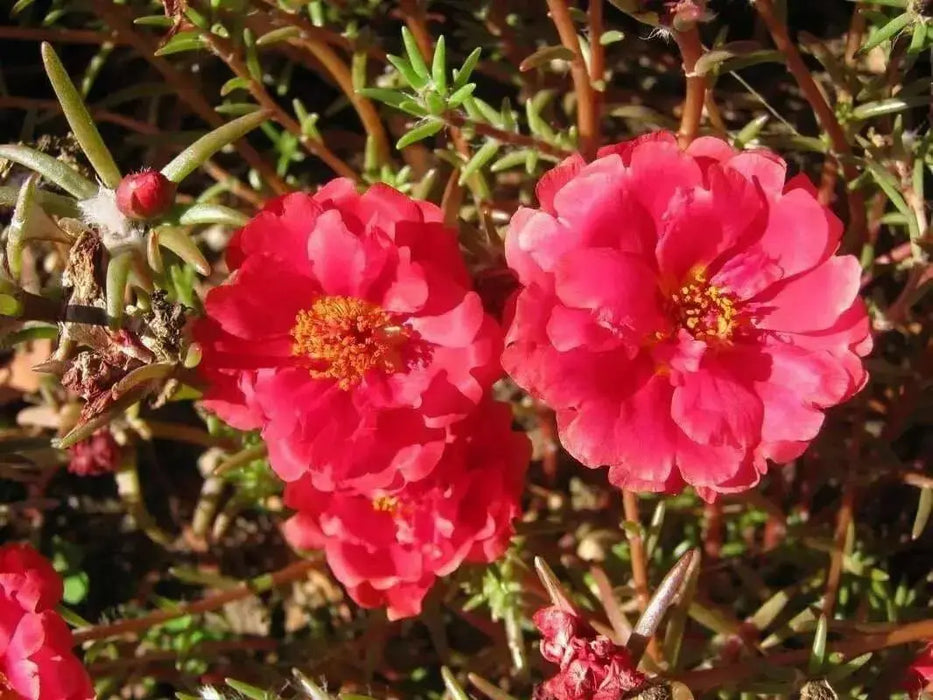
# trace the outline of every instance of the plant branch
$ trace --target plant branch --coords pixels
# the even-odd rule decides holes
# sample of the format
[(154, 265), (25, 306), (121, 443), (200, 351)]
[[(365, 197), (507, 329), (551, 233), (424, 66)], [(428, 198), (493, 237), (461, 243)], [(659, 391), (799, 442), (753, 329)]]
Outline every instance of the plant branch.
[[(877, 633), (870, 633), (858, 638), (841, 640), (827, 649), (827, 655), (837, 653), (848, 659), (855, 658), (863, 654), (909, 643), (927, 641), (933, 637), (933, 618), (905, 624), (895, 629)], [(705, 692), (721, 687), (738, 683), (760, 672), (761, 665), (745, 662), (725, 666), (688, 672), (670, 676), (689, 687), (694, 693)], [(803, 649), (761, 657), (770, 667), (789, 666), (806, 662), (811, 654), (811, 649)]]
[[(629, 542), (633, 574), (633, 580), (640, 609), (643, 613), (650, 600), (648, 585), (647, 563), (643, 540), (640, 534), (632, 529), (626, 527), (626, 535)], [(637, 496), (633, 491), (623, 490), (623, 505), (625, 520), (640, 529), (640, 523)]]
[[(115, 124), (135, 132), (148, 135), (155, 135), (160, 133), (159, 129), (151, 124), (130, 118), (123, 115), (106, 110), (87, 106), (95, 121)], [(0, 96), (0, 109), (45, 110), (61, 113), (62, 109), (61, 105), (57, 100), (49, 99), (38, 99), (10, 96)]]
[(234, 50), (230, 42), (211, 32), (202, 31), (201, 35), (207, 45), (216, 56), (227, 65), (236, 76), (247, 82), (249, 92), (259, 105), (270, 113), (275, 121), (297, 138), (307, 152), (321, 160), (339, 176), (358, 181), (359, 175), (323, 143), (312, 138), (303, 132), (301, 126), (296, 119), (291, 116), (272, 98), (266, 90), (250, 73), (244, 61)]
[(75, 645), (94, 640), (109, 638), (118, 635), (139, 633), (151, 627), (182, 616), (198, 614), (218, 609), (229, 603), (266, 591), (298, 578), (320, 565), (316, 560), (307, 559), (295, 562), (275, 572), (257, 577), (234, 588), (218, 592), (194, 602), (181, 604), (171, 609), (159, 610), (139, 618), (127, 619), (112, 623), (76, 630), (73, 635)]
[(450, 126), (458, 128), (469, 128), (477, 134), (498, 140), (515, 146), (535, 149), (542, 153), (559, 158), (564, 158), (571, 155), (570, 151), (529, 135), (501, 129), (486, 123), (472, 121), (459, 112), (449, 112), (444, 115), (445, 120)]
[[(780, 20), (775, 12), (772, 0), (754, 0), (755, 8), (765, 24), (777, 48), (784, 55), (788, 69), (796, 80), (805, 98), (814, 111), (820, 124), (828, 135), (847, 180), (851, 182), (858, 177), (858, 170), (850, 160), (853, 153), (844, 131), (827, 101), (806, 65), (797, 47), (791, 39), (786, 25)], [(867, 229), (867, 218), (864, 200), (860, 191), (846, 189), (850, 223), (850, 235), (853, 240), (861, 242)]]
[(704, 76), (696, 75), (695, 70), (696, 63), (703, 54), (703, 48), (698, 31), (695, 26), (685, 31), (674, 31), (674, 37), (681, 53), (686, 81), (686, 93), (678, 136), (678, 140), (682, 148), (686, 148), (698, 135), (706, 94), (706, 82)]
[(551, 18), (558, 32), (563, 46), (574, 54), (574, 58), (571, 62), (571, 70), (577, 101), (577, 121), (580, 143), (580, 150), (586, 160), (592, 158), (597, 151), (599, 122), (595, 93), (590, 81), (577, 33), (566, 0), (547, 0)]
[(288, 39), (289, 44), (312, 55), (325, 69), (348, 99), (356, 112), (367, 134), (374, 142), (378, 157), (381, 163), (388, 162), (390, 150), (389, 142), (384, 126), (374, 105), (370, 100), (357, 93), (353, 83), (351, 71), (347, 64), (324, 38), (320, 30), (299, 15), (283, 12), (268, 0), (264, 0), (266, 11), (271, 11), (282, 24), (295, 27), (300, 31), (300, 36)]

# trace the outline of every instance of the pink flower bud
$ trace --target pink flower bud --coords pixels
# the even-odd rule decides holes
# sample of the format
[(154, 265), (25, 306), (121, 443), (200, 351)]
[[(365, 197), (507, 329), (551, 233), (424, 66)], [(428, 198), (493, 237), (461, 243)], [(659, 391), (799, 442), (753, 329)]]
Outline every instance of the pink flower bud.
[(157, 216), (165, 211), (173, 203), (175, 194), (175, 185), (159, 172), (154, 170), (145, 170), (138, 173), (128, 175), (123, 178), (116, 190), (116, 198), (117, 206), (121, 213), (132, 219), (148, 219)]

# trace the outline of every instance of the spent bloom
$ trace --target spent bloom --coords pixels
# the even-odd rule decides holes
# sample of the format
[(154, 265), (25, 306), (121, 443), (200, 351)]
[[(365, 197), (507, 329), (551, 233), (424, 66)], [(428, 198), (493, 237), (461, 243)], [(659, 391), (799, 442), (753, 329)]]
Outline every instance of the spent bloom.
[(510, 405), (489, 400), (453, 428), (438, 467), (428, 477), (387, 489), (319, 491), (308, 476), (286, 485), (285, 503), (298, 512), (285, 524), (285, 535), (292, 545), (301, 549), (322, 549), (336, 578), (346, 587), (351, 597), (364, 608), (386, 606), (391, 620), (419, 614), (422, 601), (437, 577), (450, 574), (464, 562), (491, 562), (505, 551), (512, 532), (512, 520), (518, 515), (524, 475), (530, 456), (530, 444), (524, 433), (512, 431)]
[(26, 544), (7, 544), (0, 547), (0, 697), (4, 700), (92, 700), (94, 693), (88, 674), (72, 651), (72, 635), (65, 622), (55, 610), (63, 595), (63, 584), (49, 562)]
[(768, 150), (739, 152), (717, 138), (700, 138), (683, 151), (672, 134), (661, 132), (603, 149), (592, 164), (574, 156), (547, 174), (538, 184), (539, 209), (521, 208), (512, 219), (506, 242), (507, 260), (523, 287), (514, 300), (502, 364), (516, 382), (556, 410), (561, 441), (576, 458), (589, 467), (609, 466), (609, 480), (621, 488), (674, 492), (689, 483), (706, 499), (755, 486), (770, 459), (781, 464), (799, 456), (821, 428), (825, 409), (852, 397), (868, 380), (860, 358), (872, 349), (868, 318), (859, 294), (860, 266), (853, 256), (835, 256), (843, 227), (836, 217), (815, 199), (813, 185), (802, 175), (785, 183), (786, 163)]
[(120, 466), (121, 449), (108, 428), (101, 428), (88, 438), (79, 442), (68, 448), (69, 461), (67, 468), (69, 472), (81, 476), (96, 476), (115, 472)]
[(287, 482), (309, 474), (313, 487), (319, 490), (393, 488), (400, 481), (419, 479), (434, 468), (444, 450), (447, 427), (470, 413), (500, 374), (501, 332), (473, 290), (453, 231), (445, 227), (438, 207), (411, 199), (381, 184), (360, 195), (351, 181), (339, 178), (312, 195), (295, 193), (274, 200), (233, 237), (226, 258), (233, 275), (228, 283), (210, 291), (205, 302), (207, 316), (193, 330), (204, 352), (200, 368), (210, 383), (204, 404), (236, 428), (263, 429), (273, 469)]
[(558, 667), (558, 673), (535, 689), (534, 700), (618, 700), (627, 691), (640, 687), (645, 681), (645, 676), (637, 670), (627, 650), (617, 645), (605, 636), (597, 634), (588, 624), (573, 612), (554, 605), (537, 611), (532, 619), (542, 635), (540, 650), (543, 657)]

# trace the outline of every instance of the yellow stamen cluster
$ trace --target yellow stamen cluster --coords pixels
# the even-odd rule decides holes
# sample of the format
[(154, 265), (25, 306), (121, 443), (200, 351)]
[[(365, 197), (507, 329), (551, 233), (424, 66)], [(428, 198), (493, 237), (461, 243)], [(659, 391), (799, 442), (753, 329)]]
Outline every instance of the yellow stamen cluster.
[(371, 302), (347, 296), (326, 296), (316, 299), (311, 307), (298, 313), (291, 334), (294, 341), (292, 351), (294, 355), (309, 359), (312, 377), (334, 379), (342, 390), (348, 390), (357, 385), (371, 369), (391, 373), (404, 369), (402, 347), (410, 337), (410, 330), (401, 324), (390, 314)]
[(671, 296), (677, 319), (680, 325), (696, 339), (706, 341), (717, 339), (723, 341), (730, 340), (740, 320), (740, 313), (731, 294), (717, 286), (709, 284), (703, 271), (699, 270), (692, 273)]
[(19, 700), (20, 698), (19, 694), (15, 691), (9, 683), (7, 677), (0, 671), (0, 700)]
[(372, 506), (375, 511), (387, 513), (391, 515), (395, 515), (399, 509), (400, 505), (398, 497), (387, 495), (381, 495), (372, 499)]

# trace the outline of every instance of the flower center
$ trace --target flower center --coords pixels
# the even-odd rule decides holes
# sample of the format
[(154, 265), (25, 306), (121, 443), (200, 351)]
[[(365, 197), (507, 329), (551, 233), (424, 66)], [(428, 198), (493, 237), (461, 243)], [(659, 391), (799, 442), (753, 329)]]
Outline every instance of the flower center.
[(21, 700), (21, 696), (15, 691), (9, 683), (7, 677), (0, 671), (0, 700)]
[(394, 516), (400, 508), (400, 503), (398, 497), (387, 495), (380, 495), (372, 499), (372, 506), (375, 511), (387, 513)]
[(714, 339), (729, 341), (741, 320), (740, 313), (733, 296), (722, 288), (708, 283), (702, 269), (692, 273), (671, 295), (674, 319), (683, 328), (698, 340), (707, 341)]
[(407, 364), (402, 354), (403, 347), (411, 336), (411, 330), (402, 324), (394, 315), (367, 301), (347, 296), (324, 296), (315, 300), (311, 307), (298, 313), (291, 334), (294, 341), (292, 354), (310, 360), (310, 374), (316, 378), (327, 378), (335, 380), (340, 389), (348, 390), (359, 384), (368, 371), (373, 369), (391, 373), (404, 369)]

